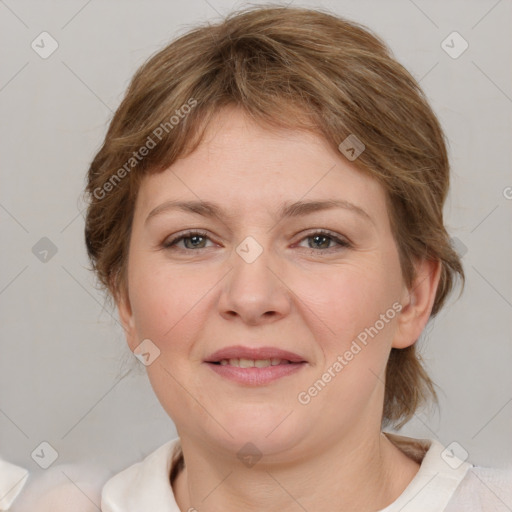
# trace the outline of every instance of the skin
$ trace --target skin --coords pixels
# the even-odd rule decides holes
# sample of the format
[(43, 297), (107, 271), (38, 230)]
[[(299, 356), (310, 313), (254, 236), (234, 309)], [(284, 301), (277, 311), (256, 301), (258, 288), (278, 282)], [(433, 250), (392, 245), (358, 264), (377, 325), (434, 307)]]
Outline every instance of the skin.
[[(306, 510), (343, 510), (374, 511), (389, 505), (402, 493), (420, 467), (399, 450), (381, 432), (385, 368), (391, 347), (403, 348), (415, 343), (428, 321), (441, 271), (438, 262), (417, 261), (417, 277), (410, 291), (404, 284), (381, 185), (358, 169), (319, 136), (308, 132), (271, 129), (257, 125), (236, 108), (226, 108), (220, 112), (196, 151), (174, 163), (167, 171), (144, 178), (137, 197), (128, 260), (128, 295), (118, 300), (119, 313), (131, 351), (147, 338), (159, 348), (161, 354), (146, 369), (155, 394), (175, 424), (182, 444), (186, 466), (172, 485), (180, 510), (221, 511), (297, 511), (302, 505)], [(220, 377), (203, 362), (215, 350), (235, 345), (272, 346), (298, 353), (308, 362), (299, 372), (258, 387), (248, 387)], [(298, 393), (308, 390), (366, 328), (398, 302), (403, 308), (306, 406), (298, 402)], [(279, 221), (277, 211), (286, 201), (344, 199), (367, 211), (370, 220), (347, 209), (335, 208)], [(171, 199), (212, 201), (226, 210), (227, 216), (220, 219), (174, 210), (144, 220), (155, 207)], [(264, 252), (250, 264), (235, 251), (247, 236), (254, 237)], [(250, 441), (263, 455), (254, 466), (245, 466), (236, 455)], [(189, 229), (206, 230), (207, 238), (182, 240), (168, 249), (162, 244)], [(350, 243), (349, 247), (340, 246), (331, 238), (311, 237), (321, 228)]]

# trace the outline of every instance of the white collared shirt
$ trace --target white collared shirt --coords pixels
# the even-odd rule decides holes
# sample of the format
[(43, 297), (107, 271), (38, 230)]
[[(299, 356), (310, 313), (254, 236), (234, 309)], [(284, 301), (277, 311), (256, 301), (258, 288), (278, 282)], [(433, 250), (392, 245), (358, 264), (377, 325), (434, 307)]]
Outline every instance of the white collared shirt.
[[(512, 511), (512, 469), (503, 471), (484, 468), (475, 468), (472, 464), (461, 460), (451, 451), (447, 452), (444, 446), (436, 440), (422, 440), (384, 433), (398, 448), (421, 464), (418, 472), (403, 492), (395, 501), (379, 512), (454, 512), (464, 510), (464, 512), (488, 510), (505, 511)], [(149, 455), (142, 461), (131, 466), (111, 478), (103, 487), (101, 502), (102, 512), (180, 512), (174, 496), (169, 477), (173, 464), (181, 450), (180, 439), (176, 438), (166, 443)], [(459, 508), (460, 504), (464, 504), (464, 508)]]
[(29, 474), (28, 470), (25, 469), (0, 459), (0, 511), (5, 511), (9, 510), (14, 501), (27, 481)]

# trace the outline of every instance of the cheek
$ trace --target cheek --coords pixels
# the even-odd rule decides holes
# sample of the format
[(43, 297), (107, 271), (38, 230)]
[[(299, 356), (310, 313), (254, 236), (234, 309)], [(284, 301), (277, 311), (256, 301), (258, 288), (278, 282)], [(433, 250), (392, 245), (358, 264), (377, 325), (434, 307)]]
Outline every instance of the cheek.
[(384, 266), (379, 262), (367, 262), (363, 265), (353, 265), (337, 272), (330, 272), (328, 283), (322, 290), (312, 285), (319, 279), (311, 279), (308, 286), (301, 289), (299, 296), (314, 314), (308, 313), (309, 327), (323, 353), (323, 360), (319, 361), (314, 376), (301, 391), (311, 400), (306, 410), (314, 417), (321, 415), (327, 404), (338, 404), (331, 408), (330, 422), (334, 425), (341, 423), (349, 417), (354, 418), (360, 417), (369, 405), (375, 406), (384, 390), (384, 374), (395, 329), (398, 304), (397, 300), (400, 282), (394, 273), (397, 268)]
[(149, 260), (148, 263), (141, 263), (133, 273), (131, 277), (132, 289), (134, 293), (130, 295), (135, 321), (139, 336), (154, 339), (155, 343), (160, 344), (165, 343), (164, 350), (173, 345), (170, 340), (182, 338), (177, 334), (188, 326), (193, 316), (194, 307), (199, 304), (213, 284), (203, 278), (200, 272), (188, 272), (184, 274), (164, 264), (152, 264)]
[(140, 340), (148, 338), (158, 347), (159, 355), (146, 369), (150, 383), (163, 408), (177, 424), (186, 423), (187, 415), (192, 414), (203, 415), (204, 411), (194, 409), (198, 403), (204, 403), (204, 399), (194, 389), (193, 394), (199, 401), (191, 400), (187, 390), (192, 390), (191, 382), (195, 376), (191, 373), (192, 365), (188, 364), (194, 341), (197, 337), (204, 319), (204, 308), (209, 297), (208, 292), (215, 284), (215, 280), (211, 276), (202, 276), (200, 272), (189, 272), (184, 274), (165, 265), (147, 265), (141, 264), (132, 275), (132, 289), (131, 300), (137, 333)]
[[(317, 274), (309, 274), (307, 278), (301, 277), (291, 287), (301, 300), (315, 315), (309, 315), (318, 326), (315, 330), (325, 334), (325, 340), (329, 340), (337, 348), (341, 348), (366, 329), (374, 325), (377, 320), (391, 308), (399, 296), (400, 284), (392, 264), (385, 265), (379, 261), (369, 259), (366, 261), (327, 269), (324, 275)], [(388, 321), (386, 327), (394, 322)]]
[[(320, 265), (306, 270), (290, 267), (285, 271), (284, 280), (293, 293), (289, 299), (293, 305), (290, 313), (298, 315), (325, 352), (341, 349), (367, 328), (372, 327), (382, 314), (391, 308), (399, 293), (399, 267), (391, 252), (383, 257), (372, 255), (338, 265)], [(185, 352), (189, 342), (214, 313), (214, 301), (218, 300), (224, 268), (215, 273), (210, 269), (192, 268), (182, 269), (178, 266), (141, 258), (134, 258), (130, 281), (133, 292), (130, 296), (139, 338), (149, 338), (165, 353)], [(280, 293), (290, 294), (286, 287)]]
[[(279, 293), (288, 294), (292, 306), (289, 318), (283, 318), (282, 325), (290, 327), (290, 321), (299, 327), (297, 331), (303, 340), (311, 339), (311, 352), (317, 356), (317, 372), (319, 377), (352, 347), (353, 353), (357, 350), (351, 343), (359, 337), (360, 350), (346, 364), (324, 396), (333, 393), (343, 398), (345, 404), (356, 408), (358, 400), (369, 395), (386, 363), (393, 331), (393, 321), (389, 320), (375, 336), (375, 324), (392, 306), (398, 295), (400, 282), (397, 278), (397, 267), (390, 253), (387, 258), (371, 255), (338, 265), (318, 265), (306, 271), (292, 266), (287, 267), (283, 277), (286, 286)], [(181, 409), (186, 410), (190, 405), (180, 385), (189, 385), (193, 379), (191, 360), (195, 341), (202, 338), (205, 326), (219, 323), (219, 311), (215, 308), (224, 284), (221, 280), (226, 270), (220, 267), (217, 272), (210, 269), (184, 269), (172, 264), (134, 258), (130, 275), (131, 301), (139, 340), (149, 338), (160, 349), (160, 357), (146, 369), (152, 386), (165, 409), (174, 417)], [(317, 404), (326, 403), (320, 399)]]

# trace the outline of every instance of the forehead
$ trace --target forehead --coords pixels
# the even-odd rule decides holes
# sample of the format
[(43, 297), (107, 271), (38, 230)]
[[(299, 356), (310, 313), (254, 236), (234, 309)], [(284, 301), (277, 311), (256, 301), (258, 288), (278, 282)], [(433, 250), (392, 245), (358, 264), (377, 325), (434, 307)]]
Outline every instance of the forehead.
[(385, 213), (385, 200), (383, 188), (376, 180), (360, 170), (340, 153), (332, 148), (324, 138), (317, 134), (302, 130), (281, 129), (258, 124), (237, 108), (226, 108), (217, 113), (205, 132), (203, 139), (194, 152), (176, 161), (167, 169), (160, 173), (146, 176), (141, 183), (137, 200), (138, 215), (146, 215), (158, 205), (168, 200), (186, 200), (205, 201), (220, 204), (235, 215), (261, 214), (270, 210), (277, 212), (284, 204), (304, 200), (338, 199), (364, 205), (364, 209), (377, 216)]

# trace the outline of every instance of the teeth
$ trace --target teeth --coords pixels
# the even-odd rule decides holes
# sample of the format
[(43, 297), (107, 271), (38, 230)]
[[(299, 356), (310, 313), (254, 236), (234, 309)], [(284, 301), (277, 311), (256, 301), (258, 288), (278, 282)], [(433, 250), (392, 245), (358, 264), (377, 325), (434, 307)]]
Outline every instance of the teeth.
[(287, 360), (282, 360), (278, 358), (274, 358), (262, 360), (254, 360), (243, 358), (228, 359), (230, 360), (225, 359), (220, 361), (220, 365), (227, 365), (244, 368), (256, 367), (260, 368), (279, 365), (280, 364), (287, 364), (291, 363)]

